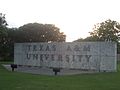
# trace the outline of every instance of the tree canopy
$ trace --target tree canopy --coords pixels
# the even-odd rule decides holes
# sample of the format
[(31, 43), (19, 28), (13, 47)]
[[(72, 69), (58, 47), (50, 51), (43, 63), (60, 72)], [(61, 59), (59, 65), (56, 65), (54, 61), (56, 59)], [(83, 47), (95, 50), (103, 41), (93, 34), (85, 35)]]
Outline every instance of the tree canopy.
[(120, 24), (116, 21), (108, 19), (108, 20), (105, 21), (97, 24), (95, 25), (92, 32), (90, 32), (90, 36), (89, 36), (84, 39), (81, 38), (77, 40), (74, 40), (79, 42), (82, 41), (101, 41), (112, 42), (116, 42), (117, 44), (117, 49), (119, 54), (120, 52)]
[[(26, 24), (18, 28), (18, 30), (13, 30), (12, 32), (16, 34), (12, 36), (15, 40), (15, 42), (55, 42), (53, 41), (60, 42), (65, 42), (66, 36), (63, 32), (60, 32), (59, 28), (52, 24), (45, 24), (33, 23), (30, 23)], [(17, 40), (16, 38), (17, 36)]]
[(84, 39), (79, 39), (75, 41), (102, 41), (117, 42), (118, 43), (120, 39), (120, 24), (116, 21), (114, 21), (109, 19), (103, 22), (99, 23), (98, 23), (95, 25), (94, 26), (93, 31), (88, 33), (90, 33), (90, 36), (89, 36)]
[(13, 60), (14, 48), (14, 43), (18, 43), (31, 42), (65, 42), (66, 39), (66, 35), (62, 32), (60, 32), (60, 29), (54, 25), (52, 24), (45, 24), (33, 23), (29, 23), (22, 26), (18, 28), (8, 28), (7, 25), (8, 25), (5, 17), (5, 14), (0, 13), (0, 58), (5, 59), (9, 57), (10, 58), (11, 56)]
[(113, 21), (109, 19), (110, 20), (107, 20), (101, 23), (96, 24), (93, 29), (95, 31), (91, 32), (90, 33), (91, 37), (95, 37), (100, 41), (111, 41), (118, 42), (120, 37), (120, 25), (117, 21)]
[(6, 47), (7, 40), (6, 39), (8, 35), (7, 32), (7, 26), (6, 28), (7, 24), (7, 23), (5, 19), (5, 14), (0, 13), (0, 57), (6, 57), (8, 55), (7, 50), (7, 45)]
[(2, 42), (3, 38), (7, 35), (6, 30), (7, 23), (5, 19), (5, 14), (0, 13), (0, 42)]

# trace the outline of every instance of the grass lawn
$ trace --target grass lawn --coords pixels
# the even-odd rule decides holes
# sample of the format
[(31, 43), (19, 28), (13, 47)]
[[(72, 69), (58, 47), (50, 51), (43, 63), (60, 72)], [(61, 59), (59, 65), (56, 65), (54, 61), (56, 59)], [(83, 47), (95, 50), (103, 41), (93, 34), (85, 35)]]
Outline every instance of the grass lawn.
[(76, 75), (64, 76), (54, 76), (40, 75), (36, 75), (24, 73), (21, 73), (8, 71), (4, 68), (2, 66), (0, 62), (0, 90), (120, 90), (120, 62), (118, 65), (118, 72), (110, 73), (105, 73), (87, 74)]

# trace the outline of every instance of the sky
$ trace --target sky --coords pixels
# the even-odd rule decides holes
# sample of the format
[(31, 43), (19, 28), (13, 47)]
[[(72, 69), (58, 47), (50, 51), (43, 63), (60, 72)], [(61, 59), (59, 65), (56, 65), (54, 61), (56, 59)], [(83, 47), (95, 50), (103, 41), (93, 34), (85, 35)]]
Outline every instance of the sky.
[(19, 27), (25, 25), (23, 24), (38, 22), (36, 23), (51, 24), (55, 24), (55, 26), (59, 27), (61, 32), (64, 32), (66, 35), (66, 41), (69, 42), (76, 40), (79, 38), (87, 38), (85, 37), (89, 36), (89, 32), (93, 31), (93, 28), (95, 24), (100, 23), (108, 19), (114, 20), (118, 22), (120, 22), (120, 0), (0, 0), (0, 13), (6, 14), (6, 20), (8, 23), (9, 27)]

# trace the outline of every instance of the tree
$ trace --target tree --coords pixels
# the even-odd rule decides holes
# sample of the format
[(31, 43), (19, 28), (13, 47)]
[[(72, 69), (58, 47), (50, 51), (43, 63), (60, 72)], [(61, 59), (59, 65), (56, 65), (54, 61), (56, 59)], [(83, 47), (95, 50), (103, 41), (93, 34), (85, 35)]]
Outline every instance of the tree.
[(7, 56), (6, 51), (7, 53), (6, 42), (7, 44), (6, 38), (8, 34), (7, 33), (7, 26), (6, 28), (7, 24), (7, 23), (5, 19), (5, 14), (0, 13), (0, 56), (1, 58)]
[(91, 32), (90, 31), (90, 35), (93, 37), (95, 37), (95, 35), (98, 39), (98, 41), (107, 41), (112, 42), (110, 41), (118, 43), (117, 44), (117, 53), (120, 53), (120, 42), (119, 44), (120, 38), (120, 25), (117, 21), (113, 21), (109, 19), (109, 20), (104, 21), (106, 22), (99, 23), (96, 25), (95, 26), (93, 29), (95, 31)]
[(60, 42), (64, 42), (66, 38), (66, 35), (62, 32), (60, 32), (59, 28), (52, 24), (45, 24), (33, 23), (29, 23), (27, 24), (20, 27), (19, 26), (19, 30), (18, 30), (21, 35), (17, 35), (20, 36), (18, 38), (20, 39), (16, 42), (54, 42), (55, 41)]
[(14, 54), (14, 47), (15, 39), (17, 42), (18, 38), (19, 37), (23, 37), (19, 35), (22, 35), (20, 34), (18, 29), (16, 28), (8, 28), (7, 31), (8, 34), (6, 39), (7, 43), (6, 42), (7, 53), (9, 54), (8, 59), (9, 57), (12, 61), (13, 60)]
[(93, 32), (90, 32), (90, 36), (85, 38), (86, 39), (79, 39), (75, 41), (101, 41), (112, 42), (116, 42), (117, 44), (117, 52), (120, 53), (120, 42), (119, 44), (120, 38), (120, 25), (117, 21), (113, 21), (109, 19), (110, 20), (107, 20), (101, 23), (96, 24), (93, 29)]
[(0, 27), (6, 27), (8, 25), (5, 19), (5, 14), (0, 13)]
[(96, 25), (95, 26), (93, 29), (95, 31), (91, 32), (90, 31), (90, 35), (93, 37), (99, 38), (98, 39), (98, 41), (110, 41), (119, 42), (120, 36), (120, 24), (118, 22), (114, 21), (113, 21), (109, 19), (109, 20), (104, 21), (106, 22), (99, 23)]
[(89, 41), (87, 42), (92, 41), (98, 41), (98, 37), (96, 36), (89, 36), (85, 38), (83, 39), (84, 38), (80, 38), (74, 41), (75, 42), (85, 42)]
[(7, 24), (6, 20), (5, 19), (5, 14), (0, 13), (0, 43), (4, 43), (1, 41), (3, 40), (5, 36), (7, 36), (6, 28)]

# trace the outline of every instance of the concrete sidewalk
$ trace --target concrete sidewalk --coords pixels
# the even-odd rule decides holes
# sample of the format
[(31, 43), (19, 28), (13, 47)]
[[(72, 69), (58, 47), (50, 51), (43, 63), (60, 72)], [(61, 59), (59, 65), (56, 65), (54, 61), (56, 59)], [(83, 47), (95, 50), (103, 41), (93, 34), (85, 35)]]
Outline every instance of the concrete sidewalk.
[[(17, 66), (17, 68), (13, 71), (20, 72), (28, 73), (35, 74), (48, 75), (54, 75), (53, 69), (45, 67), (35, 67), (21, 66)], [(76, 70), (70, 69), (61, 69), (60, 72), (57, 73), (57, 75), (73, 75), (77, 74), (90, 73), (97, 73), (97, 71), (88, 71), (82, 70), (78, 70), (74, 69)], [(3, 65), (7, 70), (12, 71), (11, 67), (12, 66), (8, 65), (3, 64)]]

